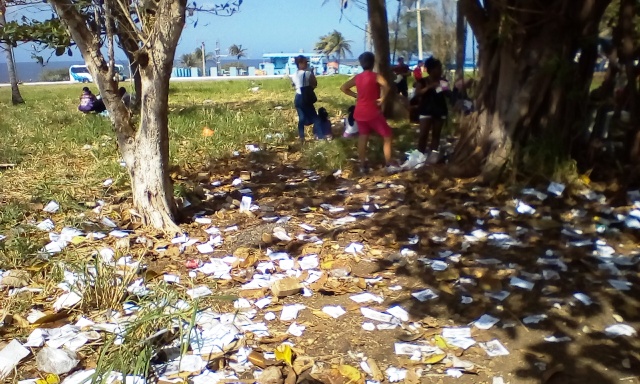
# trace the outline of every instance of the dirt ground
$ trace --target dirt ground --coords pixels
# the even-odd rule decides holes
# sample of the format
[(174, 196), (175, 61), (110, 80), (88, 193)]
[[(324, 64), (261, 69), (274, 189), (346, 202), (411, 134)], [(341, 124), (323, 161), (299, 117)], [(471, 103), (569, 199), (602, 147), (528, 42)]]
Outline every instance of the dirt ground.
[[(322, 263), (335, 262), (325, 269), (346, 268), (349, 276), (335, 280), (329, 288), (314, 291), (312, 297), (292, 296), (260, 311), (257, 318), (295, 302), (306, 306), (296, 322), (307, 326), (302, 336), (291, 340), (308, 356), (330, 363), (344, 363), (356, 366), (363, 356), (375, 359), (384, 371), (388, 366), (422, 368), (422, 383), (490, 383), (498, 375), (507, 383), (640, 383), (640, 343), (637, 337), (610, 337), (603, 330), (619, 321), (638, 329), (640, 322), (637, 230), (628, 229), (615, 215), (629, 210), (623, 207), (613, 208), (580, 195), (578, 190), (567, 189), (561, 197), (548, 196), (544, 201), (516, 190), (493, 189), (476, 185), (473, 181), (452, 180), (440, 175), (437, 167), (388, 176), (381, 169), (364, 178), (355, 175), (319, 176), (295, 166), (295, 155), (267, 152), (234, 159), (206, 168), (211, 180), (221, 180), (224, 185), (210, 190), (230, 192), (226, 196), (202, 204), (207, 214), (214, 214), (220, 228), (237, 225), (239, 230), (226, 238), (217, 255), (256, 250), (263, 260), (266, 249), (287, 251), (294, 259), (313, 253), (319, 255)], [(454, 351), (460, 358), (472, 362), (475, 366), (458, 379), (446, 375), (446, 364), (418, 364), (394, 353), (394, 343), (409, 340), (413, 343), (430, 342), (444, 327), (466, 327), (485, 313), (501, 319), (490, 330), (471, 329), (477, 343), (465, 351)], [(422, 335), (407, 335), (407, 324), (392, 330), (363, 330), (362, 305), (381, 311), (398, 304), (409, 312), (411, 321), (422, 325)], [(306, 232), (297, 225), (306, 224), (316, 228), (309, 232), (324, 241), (320, 246), (302, 241), (280, 242), (270, 236), (276, 224), (266, 224), (263, 218), (275, 215), (292, 217), (284, 227), (292, 237)], [(228, 206), (241, 195), (228, 185), (245, 170), (260, 174), (242, 185), (252, 189), (253, 203), (264, 208), (248, 215)], [(498, 240), (470, 240), (464, 237), (479, 229), (491, 233), (506, 233), (519, 244), (506, 245)], [(602, 263), (596, 241), (605, 242), (630, 263)], [(508, 356), (490, 357), (476, 344), (497, 339), (510, 351)], [(383, 303), (357, 304), (348, 297), (366, 291), (384, 297)], [(367, 211), (375, 214), (339, 227), (333, 221), (350, 213)], [(317, 314), (326, 305), (344, 307), (348, 312), (337, 320)], [(431, 287), (440, 297), (421, 303), (410, 294)], [(517, 276), (536, 284), (530, 291), (510, 285), (510, 278)], [(625, 292), (614, 289), (606, 280), (627, 278), (631, 288)], [(437, 273), (422, 260), (447, 260), (448, 268)], [(534, 214), (518, 214), (515, 198), (537, 209)], [(347, 255), (343, 249), (354, 242), (365, 245), (361, 254)], [(510, 295), (503, 302), (487, 297), (486, 292), (508, 291)], [(270, 321), (270, 328), (285, 333), (291, 322)], [(523, 324), (523, 318), (532, 315), (547, 315), (539, 324)], [(547, 266), (538, 259), (561, 259), (566, 267)], [(594, 302), (587, 306), (572, 296), (581, 291)], [(243, 295), (237, 283), (225, 288), (225, 293)], [(615, 193), (604, 186), (590, 185), (593, 189), (610, 196)], [(333, 213), (321, 204), (344, 207), (345, 211)], [(570, 341), (550, 342), (544, 338), (569, 336)], [(559, 272), (545, 281), (543, 270)], [(462, 305), (461, 296), (471, 297), (474, 302)], [(571, 244), (578, 240), (593, 240), (594, 244)], [(250, 281), (253, 271), (250, 267), (243, 281)], [(379, 279), (374, 283), (362, 284), (362, 279)], [(448, 260), (441, 252), (459, 255)], [(485, 264), (477, 260), (496, 259)], [(546, 184), (537, 190), (545, 192)]]

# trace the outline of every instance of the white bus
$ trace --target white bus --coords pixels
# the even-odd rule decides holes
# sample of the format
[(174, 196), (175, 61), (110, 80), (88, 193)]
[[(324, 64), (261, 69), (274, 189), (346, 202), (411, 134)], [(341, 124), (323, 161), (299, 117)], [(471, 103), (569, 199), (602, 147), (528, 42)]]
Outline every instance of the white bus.
[[(86, 65), (71, 65), (69, 71), (70, 81), (75, 82), (88, 83), (93, 81), (91, 74)], [(116, 76), (118, 77), (118, 81), (125, 81), (127, 78), (124, 71), (124, 66), (116, 63)]]

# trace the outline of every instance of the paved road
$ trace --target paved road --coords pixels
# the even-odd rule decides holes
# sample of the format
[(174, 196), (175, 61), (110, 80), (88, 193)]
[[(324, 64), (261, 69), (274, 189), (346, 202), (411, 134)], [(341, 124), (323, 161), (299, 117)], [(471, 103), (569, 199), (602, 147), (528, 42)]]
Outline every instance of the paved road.
[[(285, 77), (282, 75), (273, 75), (271, 76), (229, 76), (207, 77), (183, 78), (171, 78), (171, 82), (184, 82), (207, 81), (214, 81), (237, 80), (254, 80), (273, 79), (280, 79)], [(46, 85), (59, 85), (80, 84), (80, 83), (68, 81), (60, 81), (58, 82), (25, 82), (20, 84), (21, 86)], [(11, 85), (7, 83), (1, 83), (0, 87), (8, 87)]]

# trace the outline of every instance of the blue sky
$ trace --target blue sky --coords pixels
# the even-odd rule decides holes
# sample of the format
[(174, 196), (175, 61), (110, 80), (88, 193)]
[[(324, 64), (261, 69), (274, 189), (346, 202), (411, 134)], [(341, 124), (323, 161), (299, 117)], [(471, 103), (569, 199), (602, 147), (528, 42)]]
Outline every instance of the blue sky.
[[(340, 20), (339, 0), (330, 0), (323, 6), (323, 0), (244, 0), (240, 12), (230, 17), (220, 17), (201, 14), (188, 19), (188, 24), (181, 37), (176, 56), (191, 52), (204, 41), (208, 53), (214, 48), (219, 39), (222, 53), (227, 53), (229, 46), (233, 44), (241, 45), (247, 49), (247, 58), (260, 59), (263, 53), (272, 52), (311, 52), (319, 37), (335, 29), (343, 33), (347, 39), (352, 41), (352, 50), (355, 57), (364, 50), (365, 26), (367, 16), (365, 11), (351, 5)], [(17, 62), (32, 61), (30, 43), (15, 50)], [(31, 17), (49, 17), (51, 13), (44, 4), (38, 7), (44, 11), (36, 12), (32, 9), (25, 12)], [(388, 0), (388, 11), (390, 20), (395, 17), (398, 1)], [(81, 60), (79, 53), (75, 51), (73, 57), (63, 56), (51, 60), (58, 61)], [(21, 16), (20, 12), (12, 12), (9, 7), (8, 17), (12, 20)], [(217, 1), (219, 4), (223, 0), (201, 0), (200, 3)], [(126, 59), (121, 53), (117, 59)], [(197, 27), (192, 26), (197, 19)], [(41, 55), (48, 57), (48, 53)], [(5, 60), (3, 55), (0, 60)]]
[[(244, 0), (239, 13), (229, 17), (220, 17), (208, 15), (197, 15), (188, 19), (188, 24), (183, 33), (178, 47), (177, 56), (181, 54), (191, 52), (204, 41), (207, 52), (215, 47), (215, 41), (219, 39), (222, 53), (227, 53), (228, 47), (233, 44), (241, 45), (247, 49), (248, 58), (260, 59), (265, 52), (297, 52), (301, 50), (310, 53), (319, 37), (336, 29), (343, 33), (352, 42), (353, 54), (358, 55), (364, 48), (364, 29), (367, 17), (366, 12), (356, 8), (348, 9), (345, 13), (352, 23), (344, 17), (340, 21), (340, 10), (337, 0), (332, 0), (322, 7), (323, 0)], [(31, 52), (30, 45), (16, 49), (16, 61), (30, 61)], [(73, 57), (64, 56), (56, 60), (79, 60), (79, 53), (75, 51)], [(8, 13), (9, 18), (21, 17), (17, 12)], [(44, 17), (48, 17), (52, 12), (39, 12)], [(198, 21), (197, 27), (192, 26), (197, 17)], [(201, 0), (202, 5), (206, 1), (212, 2), (216, 0)]]

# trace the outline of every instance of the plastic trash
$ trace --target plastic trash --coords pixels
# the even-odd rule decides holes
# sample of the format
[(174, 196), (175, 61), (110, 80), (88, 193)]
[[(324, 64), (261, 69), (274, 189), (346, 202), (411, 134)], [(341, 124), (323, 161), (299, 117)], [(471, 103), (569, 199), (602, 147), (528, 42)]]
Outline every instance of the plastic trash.
[(38, 369), (43, 372), (56, 374), (59, 375), (67, 373), (78, 365), (79, 361), (75, 353), (64, 349), (56, 349), (45, 347), (36, 355), (36, 361)]
[(407, 152), (408, 159), (402, 164), (401, 168), (406, 170), (419, 168), (424, 165), (427, 160), (427, 158), (424, 154), (417, 150), (413, 150), (415, 151)]

